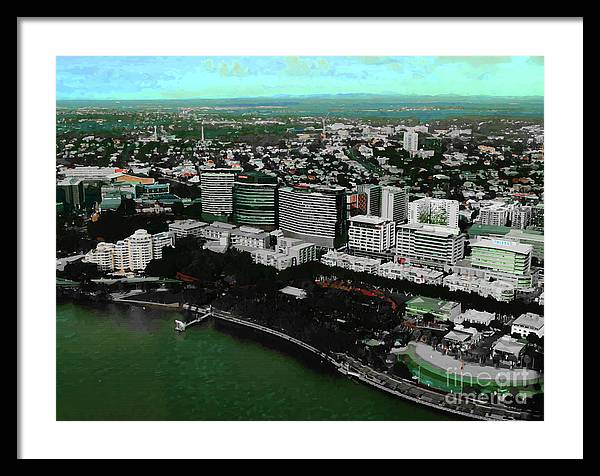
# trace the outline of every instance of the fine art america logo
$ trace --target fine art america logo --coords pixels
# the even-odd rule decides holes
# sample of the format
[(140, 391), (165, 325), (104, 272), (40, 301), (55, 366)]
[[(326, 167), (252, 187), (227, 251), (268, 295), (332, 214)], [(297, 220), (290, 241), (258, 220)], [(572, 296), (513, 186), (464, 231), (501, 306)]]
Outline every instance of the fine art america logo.
[[(512, 405), (525, 405), (527, 402), (527, 395), (523, 392), (509, 390), (516, 389), (518, 385), (522, 385), (526, 381), (528, 376), (527, 369), (494, 372), (494, 375), (486, 371), (482, 371), (474, 373), (462, 370), (458, 372), (453, 368), (446, 368), (446, 385), (451, 388), (461, 387), (461, 391), (448, 393), (445, 396), (445, 402), (451, 405), (455, 405), (468, 402), (473, 402)], [(490, 389), (493, 386), (495, 390)], [(468, 385), (464, 384), (468, 381)], [(489, 390), (485, 391), (487, 387)]]

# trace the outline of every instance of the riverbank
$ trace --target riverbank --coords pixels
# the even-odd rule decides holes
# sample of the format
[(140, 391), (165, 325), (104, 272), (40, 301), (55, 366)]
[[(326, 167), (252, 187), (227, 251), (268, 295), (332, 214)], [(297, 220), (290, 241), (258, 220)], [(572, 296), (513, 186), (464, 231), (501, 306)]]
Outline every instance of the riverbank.
[(209, 319), (183, 333), (174, 332), (174, 319), (186, 319), (181, 312), (137, 305), (126, 305), (108, 302), (77, 302), (62, 300), (57, 305), (56, 327), (57, 351), (57, 383), (56, 418), (61, 421), (339, 421), (388, 421), (457, 420), (457, 417), (400, 399), (346, 378), (329, 365), (323, 365), (319, 358), (292, 343), (252, 328), (216, 319)]
[[(524, 420), (535, 419), (529, 414), (511, 409), (502, 404), (493, 404), (487, 401), (481, 401), (471, 396), (458, 399), (454, 395), (421, 385), (413, 381), (404, 379), (385, 373), (377, 371), (346, 355), (341, 354), (329, 355), (312, 346), (293, 337), (279, 330), (271, 329), (260, 324), (216, 309), (212, 309), (212, 317), (237, 325), (247, 327), (289, 342), (298, 347), (308, 351), (320, 359), (322, 363), (326, 363), (342, 374), (378, 390), (413, 403), (424, 406), (436, 411), (454, 415), (462, 418), (480, 420)], [(132, 306), (166, 309), (178, 312), (184, 310), (178, 305), (150, 302), (131, 299), (113, 299), (114, 304), (125, 304)], [(454, 398), (447, 398), (450, 394)]]
[(472, 397), (458, 398), (447, 398), (448, 393), (443, 393), (418, 385), (411, 381), (403, 379), (375, 370), (344, 354), (338, 354), (334, 357), (323, 352), (310, 345), (284, 333), (245, 319), (233, 316), (230, 313), (212, 308), (212, 317), (244, 326), (278, 337), (295, 344), (314, 354), (343, 374), (356, 379), (363, 383), (401, 398), (445, 412), (451, 413), (465, 418), (479, 420), (528, 420), (533, 418), (528, 413), (489, 403)]

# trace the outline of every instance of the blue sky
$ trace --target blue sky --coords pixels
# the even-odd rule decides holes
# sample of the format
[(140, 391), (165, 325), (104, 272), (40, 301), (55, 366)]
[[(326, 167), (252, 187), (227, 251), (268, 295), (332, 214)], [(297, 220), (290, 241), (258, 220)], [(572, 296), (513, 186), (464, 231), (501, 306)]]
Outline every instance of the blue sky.
[(288, 57), (189, 57), (165, 56), (64, 57), (57, 57), (57, 99), (164, 99), (264, 97), (279, 95), (335, 94), (345, 93), (420, 95), (435, 95), (544, 96), (544, 57), (457, 56), (393, 57), (388, 56)]

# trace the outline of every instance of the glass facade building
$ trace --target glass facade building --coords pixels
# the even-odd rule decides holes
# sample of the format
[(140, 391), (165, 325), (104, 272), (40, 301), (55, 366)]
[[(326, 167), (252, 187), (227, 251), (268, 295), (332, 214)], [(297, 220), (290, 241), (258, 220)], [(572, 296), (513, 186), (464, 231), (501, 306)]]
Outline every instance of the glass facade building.
[(240, 225), (257, 225), (267, 227), (277, 227), (277, 178), (272, 176), (257, 172), (245, 172), (237, 176), (233, 188), (233, 221)]

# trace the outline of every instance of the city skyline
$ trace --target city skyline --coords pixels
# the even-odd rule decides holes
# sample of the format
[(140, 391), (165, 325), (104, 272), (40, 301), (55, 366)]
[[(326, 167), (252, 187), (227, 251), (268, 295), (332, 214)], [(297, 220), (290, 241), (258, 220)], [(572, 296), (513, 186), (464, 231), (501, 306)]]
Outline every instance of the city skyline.
[(58, 56), (56, 60), (56, 94), (58, 100), (149, 100), (172, 99), (223, 99), (232, 98), (355, 94), (426, 96), (476, 96), (513, 97), (544, 96), (544, 59), (539, 56), (413, 56), (402, 57), (384, 56), (267, 56), (225, 57), (155, 56), (133, 57), (104, 56), (92, 57)]

